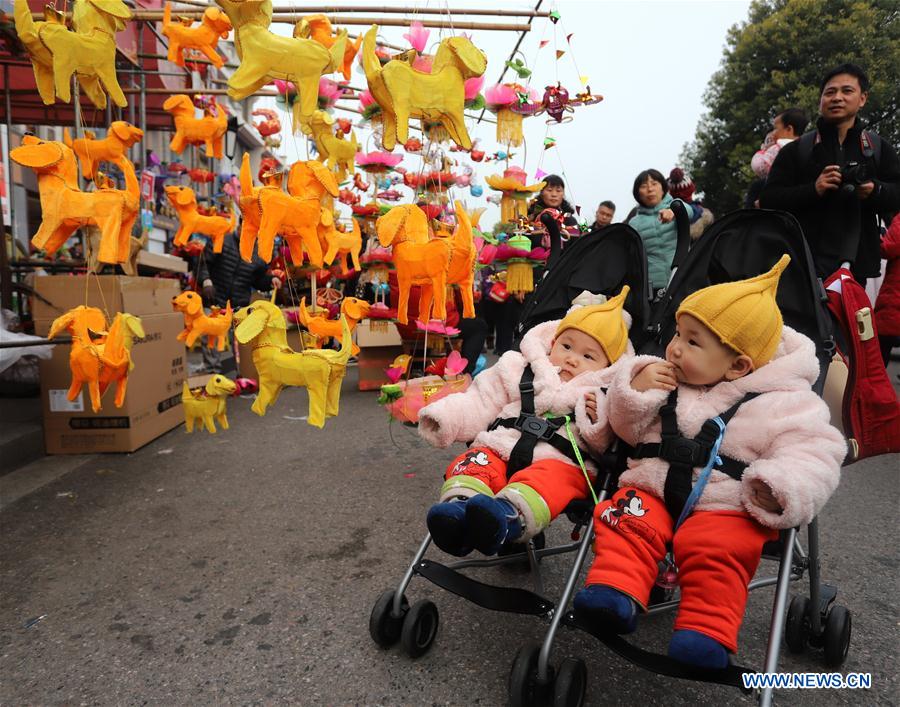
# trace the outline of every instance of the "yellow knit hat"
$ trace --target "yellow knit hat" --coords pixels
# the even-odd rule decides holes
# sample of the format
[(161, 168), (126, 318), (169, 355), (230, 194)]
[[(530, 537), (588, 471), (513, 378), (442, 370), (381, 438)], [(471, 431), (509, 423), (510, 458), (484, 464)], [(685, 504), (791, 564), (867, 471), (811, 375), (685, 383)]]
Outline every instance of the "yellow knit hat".
[(790, 262), (790, 257), (785, 254), (769, 271), (753, 278), (710, 286), (697, 291), (685, 298), (676, 313), (676, 317), (686, 313), (692, 315), (717, 335), (722, 343), (752, 359), (754, 370), (768, 363), (774, 355), (782, 334), (783, 322), (782, 315), (776, 302), (776, 292), (781, 274)]
[(574, 329), (589, 335), (599, 343), (611, 365), (626, 351), (628, 340), (628, 329), (623, 318), (623, 307), (630, 288), (626, 284), (619, 294), (603, 303), (573, 309), (561, 321), (556, 332), (556, 338), (566, 329)]

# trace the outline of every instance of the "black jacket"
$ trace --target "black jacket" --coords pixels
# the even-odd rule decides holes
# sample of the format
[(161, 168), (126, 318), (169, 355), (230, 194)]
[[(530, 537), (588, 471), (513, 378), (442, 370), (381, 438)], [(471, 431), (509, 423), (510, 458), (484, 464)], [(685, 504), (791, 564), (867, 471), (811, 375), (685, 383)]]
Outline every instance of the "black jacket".
[[(528, 219), (533, 221), (545, 208), (552, 208), (545, 205), (539, 193), (539, 195), (529, 203), (527, 214)], [(574, 216), (574, 210), (568, 201), (564, 200), (557, 209), (565, 215), (565, 227), (577, 227), (577, 222)]]
[[(863, 129), (858, 120), (848, 132), (842, 146), (838, 141), (836, 127), (819, 118), (817, 126), (820, 137), (813, 146), (808, 159), (804, 160), (800, 148), (802, 138), (785, 145), (777, 155), (759, 199), (761, 207), (785, 210), (793, 214), (799, 221), (814, 258), (819, 276), (826, 277), (848, 260), (855, 276), (860, 279), (879, 276), (880, 268), (878, 214), (885, 215), (900, 209), (900, 162), (893, 147), (882, 138), (877, 169), (873, 157), (864, 157), (860, 136)], [(820, 198), (815, 191), (815, 182), (825, 166), (835, 164), (844, 168), (851, 161), (867, 164), (870, 174), (874, 173), (875, 190), (865, 201), (841, 191), (830, 191)]]
[(272, 276), (267, 274), (268, 266), (254, 251), (252, 261), (248, 263), (242, 260), (239, 251), (239, 241), (236, 231), (225, 235), (222, 253), (213, 254), (211, 241), (208, 242), (201, 259), (198, 277), (201, 286), (205, 279), (210, 279), (215, 287), (215, 304), (224, 307), (229, 299), (234, 310), (250, 303), (251, 288), (263, 291), (271, 290)]

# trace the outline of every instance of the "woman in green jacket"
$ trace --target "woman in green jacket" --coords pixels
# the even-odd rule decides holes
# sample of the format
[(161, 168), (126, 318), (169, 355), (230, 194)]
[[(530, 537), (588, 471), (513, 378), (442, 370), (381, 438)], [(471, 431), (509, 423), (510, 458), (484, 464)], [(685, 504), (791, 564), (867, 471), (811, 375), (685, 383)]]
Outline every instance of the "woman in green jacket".
[[(633, 194), (638, 204), (636, 211), (627, 222), (641, 236), (645, 249), (651, 286), (654, 292), (667, 286), (677, 245), (677, 230), (672, 205), (675, 200), (668, 192), (667, 180), (658, 170), (650, 169), (641, 172), (634, 181)], [(696, 218), (696, 212), (692, 205), (683, 203), (692, 223)]]

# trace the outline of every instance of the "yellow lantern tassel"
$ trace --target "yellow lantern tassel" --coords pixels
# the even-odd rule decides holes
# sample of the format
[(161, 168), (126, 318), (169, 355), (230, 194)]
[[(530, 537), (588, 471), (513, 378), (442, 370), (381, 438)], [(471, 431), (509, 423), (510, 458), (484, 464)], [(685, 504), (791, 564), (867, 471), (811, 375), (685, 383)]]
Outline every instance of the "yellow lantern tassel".
[(502, 144), (518, 147), (523, 143), (523, 134), (522, 130), (523, 116), (506, 108), (501, 108), (497, 114), (496, 140)]
[(534, 289), (533, 269), (530, 262), (526, 261), (510, 261), (508, 264), (507, 281), (507, 291), (513, 294), (522, 293), (531, 293)]
[(423, 128), (426, 135), (432, 142), (443, 143), (450, 141), (451, 137), (443, 123), (437, 122), (427, 122), (423, 121)]

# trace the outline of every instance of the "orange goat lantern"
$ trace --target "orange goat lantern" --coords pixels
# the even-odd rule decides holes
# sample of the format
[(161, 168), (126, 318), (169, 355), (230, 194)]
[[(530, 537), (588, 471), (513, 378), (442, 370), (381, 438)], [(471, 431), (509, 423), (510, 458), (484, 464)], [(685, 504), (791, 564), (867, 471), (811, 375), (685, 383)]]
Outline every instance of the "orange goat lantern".
[(204, 315), (201, 296), (197, 292), (187, 291), (173, 298), (172, 303), (174, 310), (182, 313), (184, 317), (185, 329), (176, 337), (180, 341), (184, 341), (188, 348), (192, 348), (200, 337), (207, 337), (207, 347), (211, 349), (215, 348), (219, 351), (225, 351), (227, 333), (232, 326), (233, 314), (229, 300), (224, 311), (214, 307), (211, 315)]
[(205, 156), (220, 159), (224, 156), (224, 136), (227, 130), (227, 116), (223, 108), (219, 104), (215, 105), (216, 116), (206, 115), (199, 119), (195, 117), (195, 107), (190, 97), (184, 94), (178, 94), (167, 99), (163, 105), (163, 109), (172, 115), (175, 123), (175, 134), (170, 142), (170, 149), (180, 155), (188, 144), (205, 144)]
[(179, 228), (173, 240), (174, 246), (184, 246), (190, 238), (192, 233), (200, 233), (211, 238), (213, 242), (213, 253), (221, 253), (223, 248), (225, 235), (236, 228), (236, 215), (232, 209), (230, 220), (220, 216), (203, 215), (199, 213), (195, 194), (192, 188), (179, 186), (165, 186), (167, 198), (177, 212), (179, 219)]
[(78, 183), (78, 171), (74, 151), (61, 142), (45, 142), (32, 135), (25, 135), (21, 146), (10, 151), (9, 158), (21, 165), (33, 169), (37, 175), (42, 215), (41, 226), (32, 239), (35, 248), (46, 251), (49, 256), (55, 253), (78, 228), (91, 225), (100, 229), (100, 245), (97, 257), (100, 262), (113, 264), (128, 261), (131, 248), (131, 232), (138, 215), (140, 194), (138, 181), (131, 163), (123, 157), (121, 164), (125, 177), (126, 190), (102, 188), (92, 192), (81, 192)]
[(73, 338), (70, 356), (70, 365), (72, 380), (67, 396), (68, 401), (76, 400), (87, 383), (93, 412), (98, 412), (102, 409), (101, 398), (110, 385), (116, 383), (115, 406), (122, 407), (126, 394), (128, 374), (134, 368), (130, 353), (134, 338), (143, 338), (145, 334), (139, 318), (126, 313), (117, 314), (108, 330), (105, 316), (98, 308), (79, 306), (58, 317), (51, 325), (47, 338), (52, 339), (67, 330)]
[(232, 28), (231, 22), (222, 10), (212, 7), (205, 9), (200, 25), (193, 27), (189, 21), (185, 24), (171, 21), (171, 4), (166, 2), (164, 10), (162, 33), (169, 39), (167, 60), (181, 67), (185, 67), (184, 50), (194, 50), (201, 53), (217, 68), (224, 67), (224, 60), (216, 51), (219, 39), (227, 39)]
[[(351, 332), (355, 329), (357, 324), (368, 315), (370, 304), (366, 301), (351, 297), (347, 297), (342, 300), (340, 311), (342, 315), (336, 320), (331, 320), (324, 316), (312, 315), (306, 307), (305, 296), (300, 301), (299, 314), (299, 321), (316, 339), (316, 348), (321, 348), (329, 338), (340, 339), (345, 321)], [(351, 355), (357, 355), (360, 349), (357, 343), (352, 343)]]
[[(393, 246), (393, 260), (396, 268), (399, 290), (398, 312), (397, 319), (402, 324), (408, 324), (408, 303), (411, 286), (415, 283), (424, 283), (430, 286), (434, 296), (434, 317), (442, 320), (446, 318), (446, 287), (451, 254), (451, 244), (448, 238), (429, 240), (427, 215), (417, 205), (396, 206), (376, 221), (376, 231), (378, 240), (383, 247)], [(421, 312), (422, 321), (428, 321), (429, 312)]]

